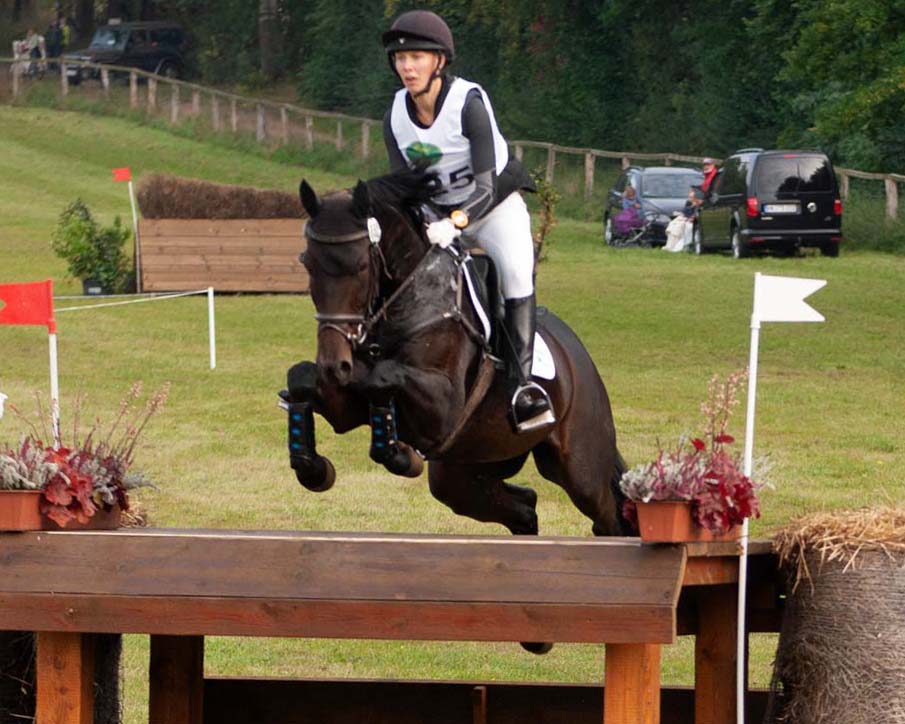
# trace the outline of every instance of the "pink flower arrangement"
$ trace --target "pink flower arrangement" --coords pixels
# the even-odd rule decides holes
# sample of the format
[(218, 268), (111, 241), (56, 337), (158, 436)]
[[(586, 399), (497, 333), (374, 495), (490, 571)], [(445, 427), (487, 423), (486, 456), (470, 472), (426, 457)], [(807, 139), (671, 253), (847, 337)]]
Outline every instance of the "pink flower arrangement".
[(627, 498), (623, 506), (623, 516), (637, 526), (636, 503), (665, 500), (691, 501), (693, 517), (698, 524), (715, 533), (723, 533), (751, 517), (760, 517), (757, 489), (761, 486), (742, 473), (739, 458), (728, 449), (736, 441), (727, 429), (732, 408), (738, 404), (737, 391), (747, 372), (743, 370), (731, 374), (723, 384), (716, 374), (710, 381), (707, 400), (700, 408), (707, 422), (702, 437), (682, 437), (675, 449), (665, 450), (661, 447), (656, 459), (627, 471), (623, 476), (620, 485)]
[(45, 428), (42, 433), (12, 405), (12, 410), (31, 427), (31, 433), (24, 436), (17, 447), (0, 446), (0, 489), (15, 490), (40, 490), (42, 494), (40, 504), (41, 512), (62, 527), (74, 520), (84, 524), (100, 509), (110, 510), (117, 505), (123, 512), (129, 509), (128, 490), (152, 484), (143, 474), (131, 471), (136, 443), (150, 418), (163, 407), (170, 386), (166, 384), (150, 398), (144, 409), (133, 410), (133, 404), (141, 393), (141, 383), (136, 383), (120, 404), (119, 415), (106, 433), (102, 434), (98, 420), (84, 439), (80, 439), (78, 428), (78, 411), (81, 401), (77, 401), (72, 445), (55, 447), (42, 441), (53, 438)]

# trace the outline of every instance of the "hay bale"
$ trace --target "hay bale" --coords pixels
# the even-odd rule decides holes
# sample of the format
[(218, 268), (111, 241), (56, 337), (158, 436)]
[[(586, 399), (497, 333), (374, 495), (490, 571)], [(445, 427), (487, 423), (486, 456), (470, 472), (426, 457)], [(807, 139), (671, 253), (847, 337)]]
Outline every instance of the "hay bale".
[(766, 721), (771, 723), (810, 724), (905, 724), (905, 562), (905, 509), (880, 508), (850, 512), (815, 514), (796, 519), (774, 537), (774, 544), (790, 586), (774, 671), (773, 694)]
[(137, 189), (137, 199), (143, 217), (147, 219), (244, 219), (305, 218), (305, 214), (297, 194), (282, 191), (220, 184), (162, 174), (143, 175)]

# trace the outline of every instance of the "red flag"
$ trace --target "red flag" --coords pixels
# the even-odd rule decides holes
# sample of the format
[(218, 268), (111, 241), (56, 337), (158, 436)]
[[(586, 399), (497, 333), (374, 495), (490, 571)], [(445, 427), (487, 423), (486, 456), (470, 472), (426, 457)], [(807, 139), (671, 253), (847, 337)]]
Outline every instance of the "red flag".
[(113, 179), (116, 182), (123, 182), (130, 181), (132, 177), (131, 176), (130, 167), (123, 167), (121, 168), (116, 168), (112, 169)]
[(32, 325), (47, 326), (50, 333), (56, 333), (53, 305), (53, 283), (51, 279), (41, 282), (10, 284), (0, 284), (0, 325), (6, 324), (15, 325)]

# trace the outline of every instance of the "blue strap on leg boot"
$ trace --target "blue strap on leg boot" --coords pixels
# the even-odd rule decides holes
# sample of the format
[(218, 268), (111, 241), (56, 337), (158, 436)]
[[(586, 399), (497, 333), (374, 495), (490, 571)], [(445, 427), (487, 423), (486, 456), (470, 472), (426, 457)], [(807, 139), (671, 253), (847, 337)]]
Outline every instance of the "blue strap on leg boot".
[(320, 492), (330, 489), (335, 481), (335, 471), (329, 460), (319, 455), (316, 450), (314, 414), (314, 399), (316, 394), (317, 374), (316, 364), (310, 362), (302, 362), (290, 368), (287, 377), (289, 390), (280, 390), (281, 405), (288, 412), (288, 445), (291, 468), (295, 471), (299, 483), (310, 490)]
[(391, 399), (386, 406), (371, 404), (369, 413), (372, 432), (371, 443), (369, 454), (372, 460), (385, 465), (390, 457), (396, 454), (398, 441), (395, 406)]

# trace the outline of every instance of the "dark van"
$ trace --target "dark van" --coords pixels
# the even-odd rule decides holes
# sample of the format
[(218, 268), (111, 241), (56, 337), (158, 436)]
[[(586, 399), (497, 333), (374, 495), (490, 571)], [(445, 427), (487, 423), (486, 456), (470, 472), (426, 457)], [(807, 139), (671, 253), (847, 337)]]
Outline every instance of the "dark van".
[[(152, 21), (103, 25), (97, 28), (89, 46), (85, 49), (65, 54), (63, 58), (135, 68), (172, 78), (180, 78), (184, 72), (186, 39), (182, 28), (177, 24), (164, 21)], [(67, 66), (67, 74), (70, 81), (77, 84), (85, 77), (98, 77), (100, 72), (76, 66)]]
[(726, 160), (713, 183), (710, 195), (701, 207), (699, 225), (694, 234), (694, 252), (699, 253), (715, 249), (730, 249), (735, 258), (748, 257), (752, 252), (770, 250), (782, 253), (791, 253), (802, 247), (817, 247), (825, 256), (838, 257), (841, 239), (842, 206), (834, 170), (827, 156), (818, 151), (743, 149)]

